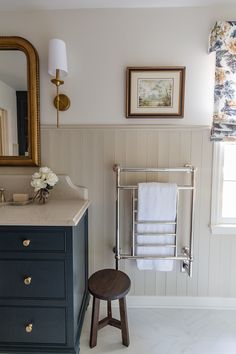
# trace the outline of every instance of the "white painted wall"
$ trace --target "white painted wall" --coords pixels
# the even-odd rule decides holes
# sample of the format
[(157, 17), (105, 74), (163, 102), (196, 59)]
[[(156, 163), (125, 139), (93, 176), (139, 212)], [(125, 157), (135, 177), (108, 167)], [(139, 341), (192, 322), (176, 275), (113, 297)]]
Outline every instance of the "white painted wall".
[[(47, 73), (47, 62), (48, 42), (50, 38), (57, 37), (66, 41), (68, 49), (69, 75), (62, 90), (71, 97), (71, 107), (69, 111), (61, 113), (62, 123), (77, 124), (143, 124), (143, 120), (126, 119), (124, 114), (125, 80), (125, 67), (133, 65), (182, 65), (187, 67), (185, 105), (185, 119), (168, 119), (165, 123), (192, 125), (210, 125), (213, 103), (214, 55), (208, 56), (207, 51), (209, 30), (217, 19), (232, 19), (232, 14), (236, 12), (236, 5), (219, 7), (143, 9), (105, 9), (33, 12), (0, 12), (0, 29), (1, 35), (18, 35), (27, 38), (38, 50), (40, 59), (41, 83), (41, 120), (43, 124), (55, 124), (56, 114), (51, 102), (54, 96), (54, 88)], [(163, 121), (154, 119), (144, 122), (151, 122), (155, 124), (163, 123)]]
[(13, 144), (17, 144), (18, 140), (17, 133), (17, 120), (16, 99), (16, 91), (11, 87), (6, 84), (2, 81), (0, 79), (0, 108), (5, 109), (7, 112), (9, 135), (8, 140), (9, 138), (9, 155), (13, 155)]

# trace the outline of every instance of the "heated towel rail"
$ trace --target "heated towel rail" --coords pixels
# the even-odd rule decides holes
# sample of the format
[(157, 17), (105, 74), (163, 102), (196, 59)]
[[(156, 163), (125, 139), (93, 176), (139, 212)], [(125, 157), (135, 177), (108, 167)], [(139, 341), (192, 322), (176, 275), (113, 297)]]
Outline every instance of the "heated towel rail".
[[(187, 164), (183, 167), (177, 168), (136, 168), (122, 167), (117, 164), (113, 166), (113, 170), (116, 174), (116, 240), (114, 249), (116, 264), (116, 269), (118, 269), (120, 259), (147, 259), (172, 260), (181, 261), (181, 271), (186, 272), (192, 278), (193, 244), (194, 232), (193, 233), (194, 222), (195, 187), (195, 182), (196, 168), (189, 164)], [(127, 185), (121, 183), (121, 174), (130, 172), (159, 173), (184, 173), (191, 174), (190, 184), (186, 185), (178, 185), (177, 187), (179, 196), (179, 191), (190, 190), (191, 192), (190, 228), (190, 232), (188, 245), (182, 247), (181, 252), (178, 254), (178, 234), (177, 229), (178, 223), (177, 219), (179, 206), (179, 198), (177, 195), (176, 217), (176, 221), (141, 221), (137, 221), (137, 194), (138, 185)], [(138, 223), (143, 224), (145, 223), (150, 224), (162, 224), (175, 225), (175, 232), (167, 235), (170, 236), (175, 236), (175, 243), (172, 245), (161, 245), (161, 247), (174, 247), (174, 256), (137, 255), (136, 248), (137, 248), (136, 237), (138, 233), (136, 227)], [(131, 207), (132, 211), (131, 241), (130, 254), (122, 253), (120, 231), (120, 192), (123, 190), (127, 190), (131, 191), (132, 201)], [(138, 246), (157, 246), (157, 244), (147, 244), (142, 245), (138, 244)]]

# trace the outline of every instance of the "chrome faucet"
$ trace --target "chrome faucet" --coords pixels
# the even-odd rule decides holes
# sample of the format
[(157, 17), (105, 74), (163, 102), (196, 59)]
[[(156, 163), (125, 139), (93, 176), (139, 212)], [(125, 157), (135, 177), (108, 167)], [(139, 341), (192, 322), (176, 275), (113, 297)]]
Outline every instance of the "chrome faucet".
[(5, 203), (6, 201), (5, 196), (5, 192), (4, 194), (5, 190), (2, 188), (0, 188), (0, 203)]

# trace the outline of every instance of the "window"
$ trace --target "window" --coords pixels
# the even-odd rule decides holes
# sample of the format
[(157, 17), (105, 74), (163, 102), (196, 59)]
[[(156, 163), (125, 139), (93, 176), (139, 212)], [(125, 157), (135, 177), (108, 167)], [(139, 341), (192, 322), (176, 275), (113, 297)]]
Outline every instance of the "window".
[(212, 190), (211, 223), (211, 229), (213, 234), (236, 234), (236, 142), (220, 142), (215, 143), (214, 150), (213, 171)]
[(214, 114), (213, 125), (211, 133), (211, 140), (219, 142), (214, 144), (213, 175), (212, 181), (211, 227), (212, 233), (219, 234), (236, 234), (236, 139), (236, 49), (236, 21), (217, 21), (211, 32), (210, 41), (209, 52), (216, 52), (216, 66), (215, 77), (214, 100)]

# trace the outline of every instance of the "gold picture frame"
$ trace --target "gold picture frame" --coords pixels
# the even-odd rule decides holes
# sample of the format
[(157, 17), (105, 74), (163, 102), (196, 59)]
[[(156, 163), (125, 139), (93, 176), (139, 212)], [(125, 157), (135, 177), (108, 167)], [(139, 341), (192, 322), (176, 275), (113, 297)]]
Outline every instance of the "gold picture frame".
[(184, 115), (184, 101), (185, 79), (185, 75), (186, 67), (128, 67), (126, 71), (126, 118), (182, 118)]

